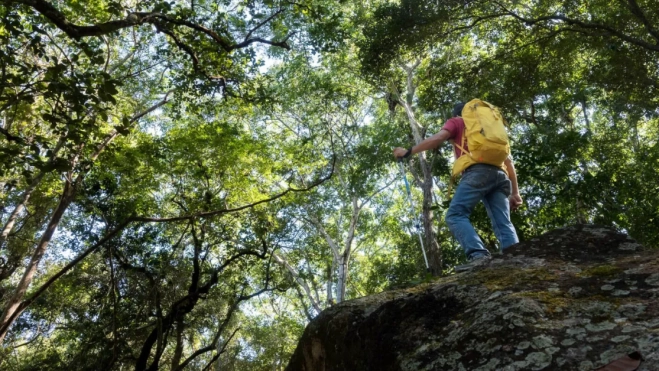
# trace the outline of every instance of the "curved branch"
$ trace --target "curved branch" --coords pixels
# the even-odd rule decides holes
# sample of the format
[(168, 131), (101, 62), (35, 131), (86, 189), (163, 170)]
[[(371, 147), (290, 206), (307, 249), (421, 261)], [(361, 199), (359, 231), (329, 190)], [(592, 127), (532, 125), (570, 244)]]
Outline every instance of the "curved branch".
[(162, 223), (163, 222), (171, 222), (189, 220), (196, 218), (207, 218), (222, 214), (232, 213), (255, 207), (258, 205), (271, 202), (283, 197), (290, 193), (295, 193), (306, 192), (320, 185), (330, 179), (333, 175), (335, 168), (336, 157), (333, 157), (332, 167), (329, 174), (307, 187), (303, 188), (295, 188), (291, 187), (280, 193), (268, 198), (249, 204), (233, 208), (210, 211), (175, 217), (164, 218), (148, 217), (133, 217), (133, 221)]
[(43, 0), (10, 0), (9, 3), (18, 3), (31, 7), (48, 19), (71, 38), (78, 40), (83, 37), (90, 36), (100, 36), (111, 33), (124, 28), (132, 27), (136, 24), (128, 19), (111, 21), (89, 26), (80, 26), (70, 23), (62, 13), (51, 4)]
[(256, 42), (284, 48), (288, 50), (290, 47), (287, 43), (288, 36), (284, 41), (275, 41), (258, 38), (250, 38), (251, 34), (266, 23), (270, 21), (283, 10), (280, 10), (250, 31), (243, 42), (234, 44), (216, 32), (198, 24), (185, 20), (174, 18), (158, 12), (138, 12), (129, 14), (126, 19), (110, 21), (89, 26), (82, 26), (73, 24), (67, 20), (63, 13), (48, 2), (44, 0), (10, 0), (7, 2), (22, 4), (31, 7), (52, 22), (56, 27), (60, 29), (73, 39), (78, 40), (84, 37), (97, 37), (112, 33), (123, 29), (145, 24), (153, 24), (155, 27), (161, 21), (189, 28), (202, 33), (213, 39), (226, 52), (245, 47)]
[[(500, 7), (510, 16), (531, 26), (548, 21), (560, 21), (570, 25), (579, 27), (585, 30), (592, 30), (601, 31), (607, 34), (618, 38), (622, 40), (649, 50), (659, 51), (659, 45), (655, 45), (640, 39), (628, 35), (608, 25), (600, 23), (590, 23), (575, 19), (560, 15), (549, 15), (536, 18), (526, 18), (504, 7), (501, 3), (497, 1), (496, 4)], [(642, 17), (640, 21), (644, 21)], [(640, 15), (634, 14), (638, 17)]]
[(254, 28), (249, 31), (245, 37), (245, 40), (250, 39), (251, 35), (264, 25), (271, 21), (273, 19), (284, 11), (285, 10), (281, 8), (278, 10), (270, 16), (255, 26)]
[[(197, 350), (175, 369), (177, 371), (182, 370), (191, 362), (200, 355), (205, 353), (210, 352), (216, 349), (217, 343), (221, 334), (221, 331), (218, 331), (217, 335), (211, 343), (207, 346)], [(225, 343), (222, 350), (217, 354), (218, 358), (221, 353), (222, 355), (222, 351), (240, 329), (241, 328), (236, 328)]]
[(216, 80), (220, 82), (226, 93), (226, 79), (221, 76), (211, 76), (202, 68), (200, 64), (199, 59), (193, 49), (189, 46), (181, 41), (175, 33), (171, 30), (161, 25), (156, 24), (155, 26), (158, 31), (163, 33), (168, 36), (173, 40), (175, 45), (182, 50), (191, 58), (194, 70), (202, 75), (209, 80)]

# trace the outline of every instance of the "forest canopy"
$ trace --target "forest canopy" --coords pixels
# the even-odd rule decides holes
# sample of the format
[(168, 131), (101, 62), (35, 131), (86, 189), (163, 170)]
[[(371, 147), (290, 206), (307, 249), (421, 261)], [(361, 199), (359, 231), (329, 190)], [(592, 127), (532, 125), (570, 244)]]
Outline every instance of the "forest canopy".
[[(324, 309), (339, 302), (432, 279), (426, 271), (421, 243), (428, 251), (432, 275), (447, 275), (466, 258), (444, 223), (453, 153), (449, 145), (396, 164), (393, 147), (409, 147), (439, 130), (456, 102), (479, 98), (497, 105), (506, 117), (524, 206), (511, 216), (521, 241), (558, 227), (578, 223), (610, 225), (652, 248), (659, 246), (659, 9), (653, 1), (469, 1), (176, 0), (144, 2), (128, 0), (5, 0), (0, 6), (0, 369), (153, 370), (283, 370), (306, 324)], [(485, 207), (476, 208), (471, 220), (492, 254), (499, 250)], [(403, 177), (412, 185), (413, 209), (407, 197)]]

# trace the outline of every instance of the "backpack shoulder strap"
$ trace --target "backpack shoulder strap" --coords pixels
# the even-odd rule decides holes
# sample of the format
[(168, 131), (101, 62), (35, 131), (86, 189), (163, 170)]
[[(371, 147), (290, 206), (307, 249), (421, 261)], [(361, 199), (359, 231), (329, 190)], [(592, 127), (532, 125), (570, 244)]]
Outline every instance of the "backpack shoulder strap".
[(456, 142), (454, 140), (453, 144), (461, 150), (460, 155), (457, 157), (460, 157), (465, 154), (469, 154), (469, 152), (463, 148), (466, 146), (467, 137), (466, 139), (466, 126), (464, 123), (464, 119), (463, 121), (463, 131), (462, 142), (462, 146)]
[[(464, 119), (463, 121), (463, 131), (462, 146), (456, 142), (454, 141), (453, 140), (453, 144), (461, 150), (460, 156), (458, 157), (462, 157), (463, 155), (467, 155), (472, 156), (469, 152), (464, 149), (465, 143), (467, 139), (466, 136), (466, 126), (464, 123)], [(452, 175), (450, 178), (447, 191), (447, 200), (451, 200), (451, 192), (454, 185), (456, 176)]]

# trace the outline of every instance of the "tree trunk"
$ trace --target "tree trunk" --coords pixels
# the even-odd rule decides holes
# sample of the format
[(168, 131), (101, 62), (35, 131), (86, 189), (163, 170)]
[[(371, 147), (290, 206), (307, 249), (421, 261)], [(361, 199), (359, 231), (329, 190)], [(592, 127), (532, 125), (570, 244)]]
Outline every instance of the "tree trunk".
[(32, 281), (41, 260), (59, 224), (64, 213), (73, 200), (75, 193), (75, 187), (67, 179), (62, 197), (50, 220), (46, 229), (39, 242), (21, 279), (8, 302), (0, 318), (0, 344), (2, 344), (10, 326), (16, 320), (18, 313), (16, 312), (28, 289)]
[(345, 299), (347, 278), (348, 260), (344, 253), (341, 257), (339, 261), (338, 271), (337, 284), (336, 291), (337, 289), (336, 298), (337, 303), (342, 303)]
[[(213, 363), (213, 365), (214, 371), (220, 371), (222, 367), (222, 358), (221, 356), (217, 356), (217, 358)], [(224, 345), (221, 337), (220, 337), (217, 342), (216, 348), (217, 350), (217, 354), (221, 355)]]
[(304, 291), (308, 300), (316, 311), (316, 314), (319, 314), (322, 310), (320, 303), (314, 297), (311, 290), (309, 286), (305, 280), (301, 278), (297, 270), (293, 267), (283, 258), (279, 255), (273, 252), (273, 258), (275, 262), (279, 264), (287, 270), (292, 278), (295, 280)]
[(332, 263), (331, 265), (328, 265), (327, 274), (327, 283), (326, 287), (327, 297), (327, 305), (330, 306), (334, 304), (334, 301), (332, 291), (332, 281), (334, 269), (335, 269), (336, 259), (333, 258)]
[[(427, 250), (427, 255), (430, 272), (433, 276), (440, 276), (442, 273), (442, 265), (443, 265), (441, 248), (438, 243), (433, 221), (434, 219), (434, 214), (431, 208), (432, 206), (432, 192), (433, 182), (431, 174), (428, 174), (423, 185), (423, 225), (425, 233), (425, 246)], [(430, 173), (430, 169), (425, 169)]]
[[(40, 171), (38, 175), (34, 178), (26, 190), (24, 191), (22, 199), (12, 212), (4, 226), (0, 235), (0, 249), (2, 249), (12, 230), (18, 217), (25, 208), (33, 191), (35, 190), (45, 175), (45, 171)], [(59, 138), (58, 142), (53, 150), (51, 158), (49, 160), (49, 164), (55, 160), (57, 155), (67, 139), (67, 134), (64, 134)]]
[[(423, 196), (423, 208), (422, 213), (424, 232), (424, 245), (428, 259), (429, 268), (432, 275), (437, 276), (441, 275), (442, 271), (442, 254), (441, 249), (437, 241), (435, 231), (433, 227), (433, 213), (431, 209), (432, 205), (433, 196), (432, 192), (433, 184), (431, 165), (426, 158), (425, 151), (418, 154), (420, 167), (423, 175), (423, 180), (417, 183), (422, 188)], [(402, 66), (407, 75), (407, 91), (406, 100), (399, 98), (399, 102), (406, 112), (415, 143), (418, 144), (424, 139), (421, 133), (422, 126), (416, 121), (414, 113), (412, 109), (415, 86), (413, 81), (414, 71), (419, 64), (419, 62), (412, 66)]]
[(340, 256), (339, 265), (339, 275), (337, 289), (337, 302), (343, 302), (345, 298), (348, 274), (349, 263), (352, 251), (352, 247), (362, 205), (360, 207), (358, 197), (353, 195), (351, 202), (352, 202), (352, 211), (348, 234), (346, 238), (343, 252)]
[(176, 344), (174, 354), (172, 359), (171, 368), (172, 371), (176, 371), (178, 369), (181, 359), (183, 351), (183, 332), (184, 326), (182, 321), (178, 321), (176, 327)]
[(0, 249), (4, 248), (4, 245), (7, 240), (10, 233), (13, 228), (18, 217), (24, 209), (32, 193), (37, 186), (40, 182), (44, 175), (42, 171), (31, 183), (24, 193), (22, 199), (12, 212), (4, 226), (0, 235)]

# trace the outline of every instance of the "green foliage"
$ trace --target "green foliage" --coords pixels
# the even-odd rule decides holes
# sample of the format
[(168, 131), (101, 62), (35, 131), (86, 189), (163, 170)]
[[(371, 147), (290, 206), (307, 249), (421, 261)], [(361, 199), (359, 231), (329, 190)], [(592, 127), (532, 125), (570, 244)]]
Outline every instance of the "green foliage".
[[(382, 2), (233, 2), (204, 0), (192, 2), (159, 1), (130, 6), (120, 1), (59, 1), (56, 9), (73, 25), (98, 25), (136, 15), (139, 22), (92, 36), (76, 37), (33, 8), (15, 2), (0, 8), (0, 221), (7, 227), (13, 211), (22, 205), (7, 236), (0, 239), (0, 303), (5, 310), (50, 220), (73, 183), (74, 191), (23, 301), (34, 299), (8, 330), (0, 368), (22, 370), (177, 368), (198, 350), (206, 350), (189, 360), (185, 369), (202, 369), (215, 363), (228, 370), (283, 370), (307, 321), (338, 298), (341, 256), (346, 263), (345, 300), (428, 280), (401, 176), (391, 157), (391, 148), (410, 144), (410, 134), (404, 111), (385, 102), (391, 85), (406, 95), (400, 64), (418, 60), (413, 107), (427, 137), (440, 129), (454, 102), (478, 96), (501, 107), (511, 125), (512, 148), (525, 207), (511, 216), (522, 240), (574, 222), (613, 225), (652, 248), (659, 247), (659, 116), (659, 69), (656, 31), (659, 15), (651, 2), (637, 1), (640, 12), (621, 3), (568, 1)], [(447, 148), (428, 154), (434, 177), (434, 226), (447, 275), (465, 256), (443, 222), (452, 152)], [(499, 249), (485, 211), (481, 206), (472, 215), (473, 224), (491, 251)], [(98, 243), (102, 244), (41, 292), (37, 290), (76, 257)], [(417, 207), (423, 196), (408, 173)], [(151, 11), (168, 18), (140, 20), (139, 15)], [(214, 38), (183, 21), (214, 31)], [(118, 227), (123, 228), (107, 241), (102, 239)], [(289, 49), (270, 45), (285, 40)]]

